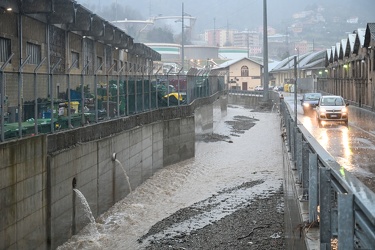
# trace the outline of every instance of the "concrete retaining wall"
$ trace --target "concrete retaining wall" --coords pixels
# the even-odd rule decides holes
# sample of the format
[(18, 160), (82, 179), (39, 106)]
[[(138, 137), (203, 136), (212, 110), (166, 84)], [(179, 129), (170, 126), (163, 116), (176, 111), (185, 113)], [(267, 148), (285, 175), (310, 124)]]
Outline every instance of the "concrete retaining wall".
[[(95, 218), (107, 210), (115, 203), (130, 193), (130, 189), (134, 189), (163, 167), (193, 157), (195, 152), (195, 127), (212, 127), (213, 107), (226, 110), (227, 98), (216, 95), (209, 98), (198, 100), (189, 106), (167, 108), (118, 119), (58, 133), (27, 138), (12, 142), (0, 144), (0, 213), (0, 249), (14, 248), (19, 249), (29, 248), (44, 249), (55, 249), (88, 224), (89, 220), (83, 211), (81, 201), (73, 189), (79, 190), (85, 197)], [(130, 188), (127, 183), (125, 173), (130, 178)], [(118, 162), (112, 160), (114, 153)]]
[[(51, 205), (51, 239), (52, 249), (62, 244), (86, 225), (89, 221), (85, 214), (80, 200), (73, 190), (73, 186), (84, 195), (95, 218), (109, 209), (112, 205), (129, 194), (131, 189), (135, 188), (141, 184), (159, 169), (163, 167), (164, 149), (164, 142), (168, 137), (164, 131), (164, 126), (180, 126), (179, 122), (184, 123), (194, 119), (189, 117), (168, 121), (163, 121), (145, 125), (119, 133), (113, 136), (90, 142), (80, 144), (73, 147), (54, 154), (50, 156), (49, 166), (51, 170)], [(129, 177), (130, 183), (129, 187), (125, 176)], [(117, 161), (113, 161), (112, 157), (115, 153)], [(188, 135), (192, 137), (194, 132)], [(190, 157), (195, 156), (191, 153)]]
[(46, 198), (47, 194), (46, 185), (47, 181), (47, 174), (46, 159), (47, 155), (46, 144), (46, 134), (41, 136), (0, 144), (0, 249), (30, 249), (32, 247), (36, 249), (46, 249), (47, 245), (47, 227), (47, 216), (46, 212), (47, 202)]
[(262, 99), (263, 97), (259, 95), (245, 95), (231, 94), (229, 95), (228, 96), (228, 104), (232, 104), (241, 105), (249, 107), (256, 107)]

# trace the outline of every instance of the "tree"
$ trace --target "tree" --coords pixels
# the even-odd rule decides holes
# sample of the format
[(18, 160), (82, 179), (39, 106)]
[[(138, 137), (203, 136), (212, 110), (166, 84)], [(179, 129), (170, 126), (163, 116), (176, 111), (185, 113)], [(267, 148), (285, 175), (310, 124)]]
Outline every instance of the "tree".
[(167, 27), (159, 27), (151, 29), (149, 32), (148, 32), (146, 37), (147, 41), (147, 42), (162, 43), (174, 43), (174, 40), (172, 31)]

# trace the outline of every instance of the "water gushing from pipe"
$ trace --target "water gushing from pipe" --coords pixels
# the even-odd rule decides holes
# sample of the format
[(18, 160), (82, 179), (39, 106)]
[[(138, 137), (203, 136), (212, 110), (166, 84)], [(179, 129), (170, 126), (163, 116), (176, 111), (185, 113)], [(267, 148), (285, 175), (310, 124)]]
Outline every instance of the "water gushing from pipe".
[(118, 164), (121, 168), (122, 169), (126, 179), (129, 189), (130, 195), (132, 192), (132, 190), (129, 178), (124, 167), (120, 161), (118, 159), (114, 158), (114, 162), (117, 163), (118, 163)]
[(90, 220), (90, 224), (88, 229), (91, 235), (95, 237), (94, 238), (99, 235), (99, 234), (98, 230), (96, 226), (96, 222), (91, 210), (91, 209), (85, 197), (78, 189), (74, 188), (73, 191), (76, 193), (80, 200), (82, 205), (83, 205), (84, 213), (89, 219)]

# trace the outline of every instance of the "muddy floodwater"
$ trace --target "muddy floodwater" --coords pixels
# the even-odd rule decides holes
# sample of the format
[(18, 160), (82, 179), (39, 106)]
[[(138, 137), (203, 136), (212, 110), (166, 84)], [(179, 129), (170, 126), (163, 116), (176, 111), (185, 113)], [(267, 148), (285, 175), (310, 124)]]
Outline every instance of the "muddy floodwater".
[[(213, 133), (200, 136), (196, 143), (196, 152), (194, 158), (166, 167), (155, 174), (96, 220), (95, 224), (88, 225), (79, 235), (74, 236), (58, 249), (219, 249), (285, 249), (284, 241), (282, 175), (282, 151), (280, 135), (280, 118), (277, 113), (265, 112), (257, 112), (238, 106), (229, 106), (226, 117), (215, 117)], [(94, 226), (98, 231), (88, 229)], [(124, 185), (128, 184), (124, 177)]]

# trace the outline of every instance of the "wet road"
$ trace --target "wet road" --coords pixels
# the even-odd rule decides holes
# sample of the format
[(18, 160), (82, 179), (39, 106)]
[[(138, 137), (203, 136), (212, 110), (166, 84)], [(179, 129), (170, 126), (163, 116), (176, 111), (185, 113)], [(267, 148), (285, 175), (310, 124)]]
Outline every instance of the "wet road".
[[(304, 115), (299, 100), (302, 97), (298, 96), (297, 103), (297, 107), (298, 119), (304, 126), (315, 138), (336, 160), (339, 164), (352, 173), (371, 189), (371, 190), (375, 192), (375, 113), (353, 106), (349, 106), (349, 124), (348, 128), (342, 125), (335, 125), (319, 128), (316, 118), (315, 110), (308, 115)], [(285, 99), (294, 112), (294, 96), (291, 94), (286, 94)]]
[[(152, 241), (166, 236), (177, 237), (181, 234), (188, 235), (191, 231), (201, 229), (213, 224), (247, 206), (256, 200), (263, 199), (279, 192), (283, 182), (283, 166), (282, 143), (280, 135), (280, 116), (276, 113), (259, 113), (237, 106), (229, 106), (226, 117), (221, 117), (220, 112), (214, 112), (214, 133), (210, 136), (202, 137), (201, 141), (196, 142), (196, 151), (195, 158), (169, 166), (159, 171), (134, 190), (132, 194), (116, 204), (96, 220), (97, 234), (90, 233), (96, 230), (85, 230), (57, 249), (117, 249), (126, 250), (145, 249), (149, 241), (145, 238), (141, 244), (137, 241), (143, 236), (157, 223), (173, 215), (178, 215), (178, 219), (160, 234), (153, 234)], [(261, 216), (269, 217), (278, 216), (275, 209), (268, 213), (261, 213), (254, 217), (247, 218), (245, 225), (251, 228), (255, 222), (261, 220)], [(178, 213), (181, 209), (190, 207), (193, 214), (182, 214)], [(264, 236), (270, 241), (270, 235), (277, 232), (273, 232)], [(231, 232), (236, 232), (234, 228)]]

